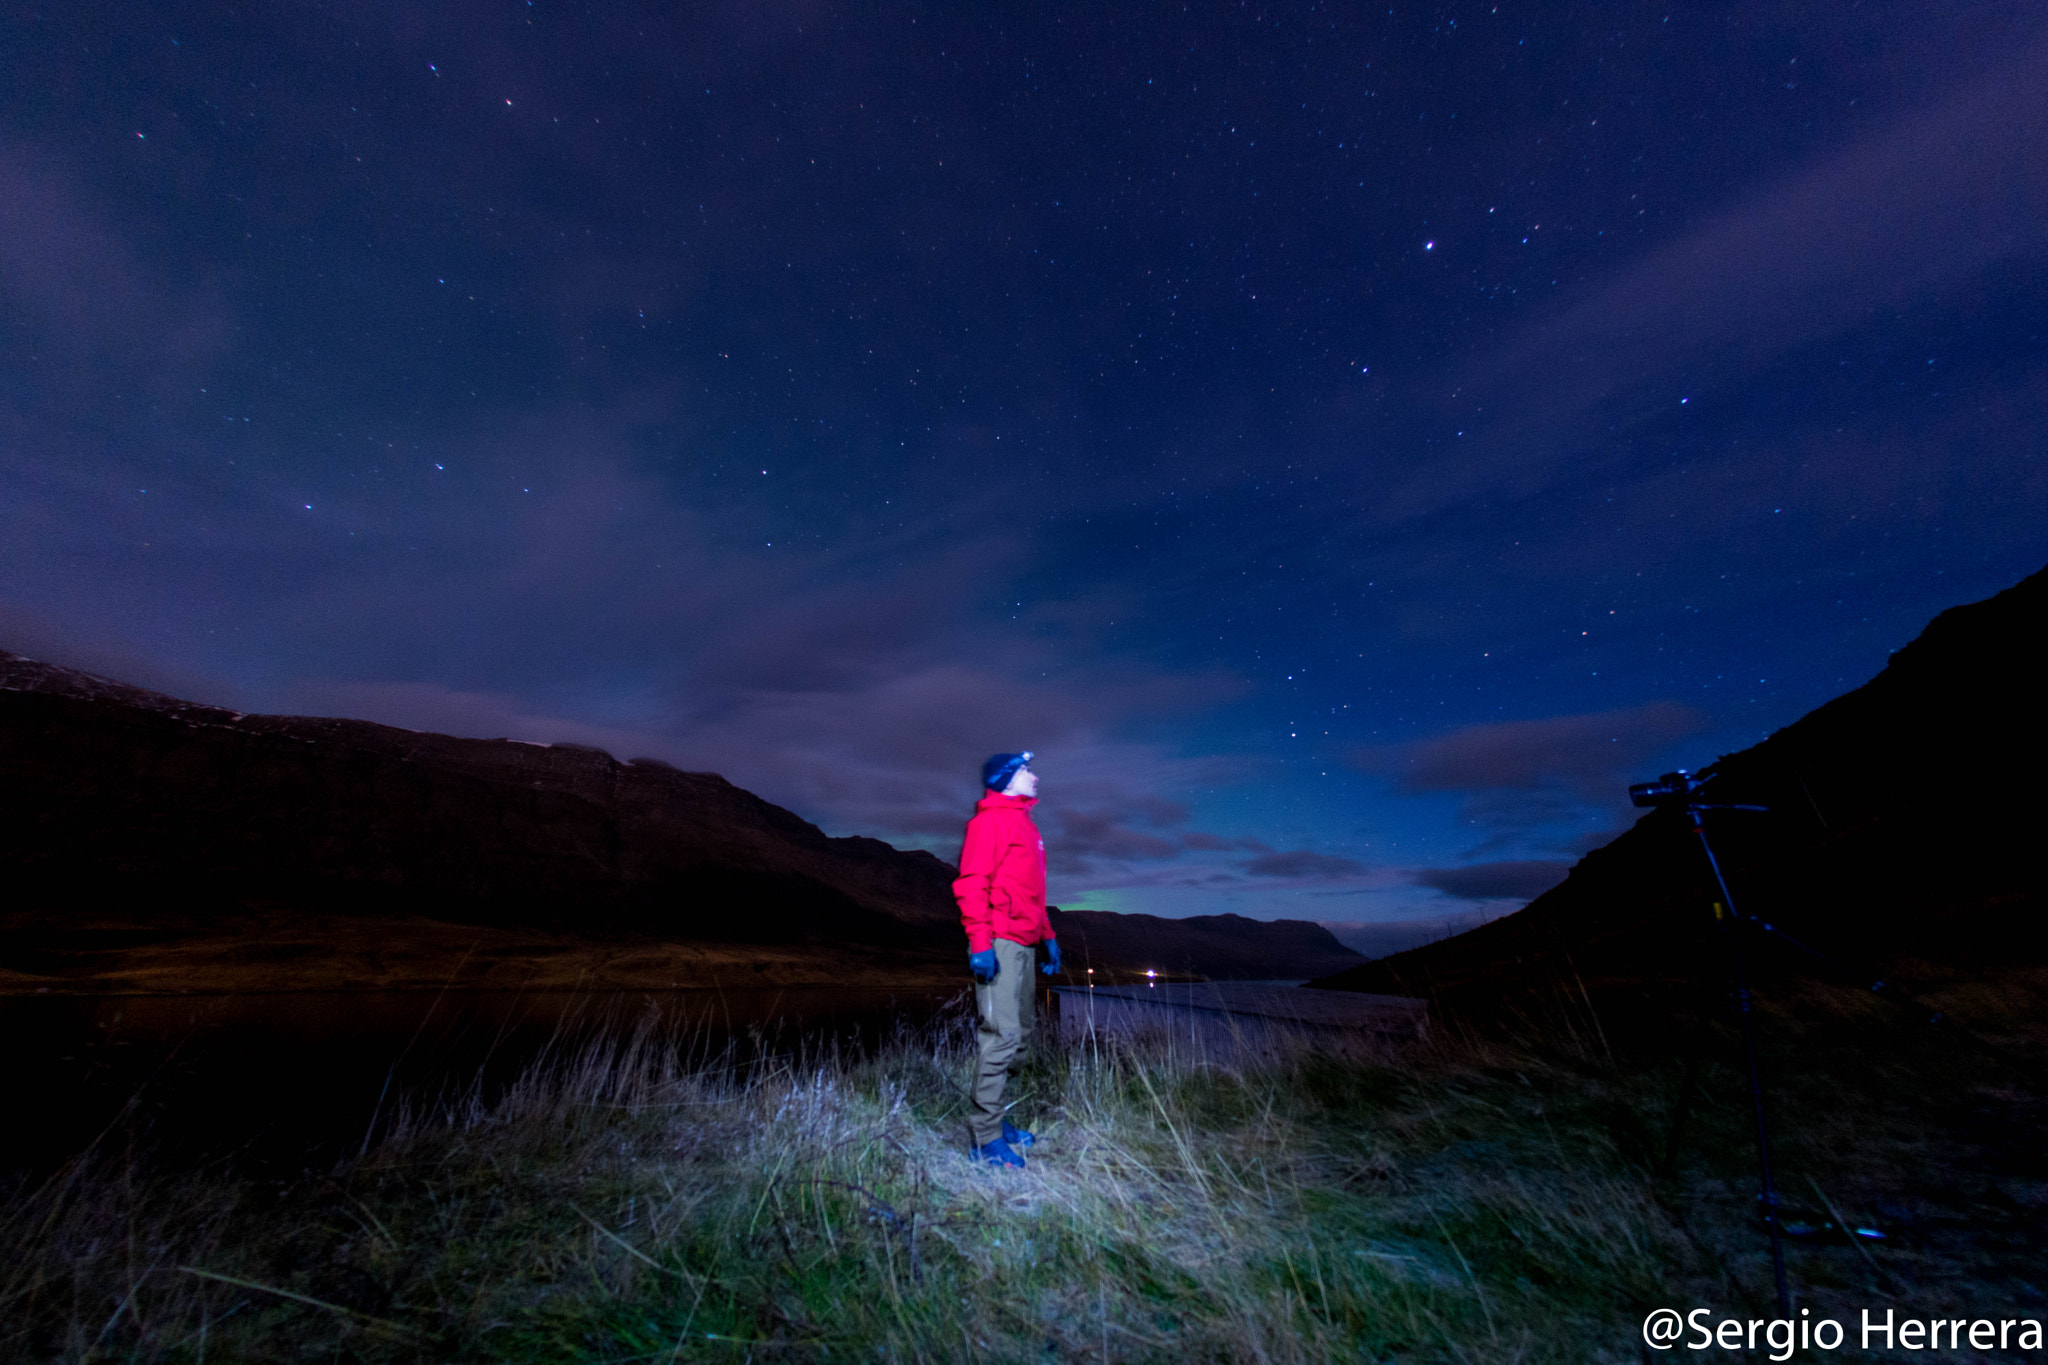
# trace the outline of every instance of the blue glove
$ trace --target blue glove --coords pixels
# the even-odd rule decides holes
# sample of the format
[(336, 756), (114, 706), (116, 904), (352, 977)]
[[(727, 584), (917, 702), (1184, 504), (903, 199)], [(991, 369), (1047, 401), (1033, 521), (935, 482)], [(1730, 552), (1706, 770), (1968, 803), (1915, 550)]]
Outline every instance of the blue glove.
[(1056, 938), (1045, 941), (1049, 956), (1048, 962), (1042, 965), (1040, 969), (1043, 975), (1054, 976), (1060, 974), (1062, 970), (1061, 950)]
[(979, 952), (971, 952), (968, 956), (970, 969), (976, 981), (982, 984), (992, 983), (999, 975), (999, 966), (996, 954), (992, 948)]

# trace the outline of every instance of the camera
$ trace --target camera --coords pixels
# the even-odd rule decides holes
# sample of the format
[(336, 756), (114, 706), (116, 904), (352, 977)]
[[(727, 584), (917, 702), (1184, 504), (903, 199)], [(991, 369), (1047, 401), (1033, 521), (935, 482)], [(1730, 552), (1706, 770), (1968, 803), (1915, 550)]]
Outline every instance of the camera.
[(1629, 791), (1632, 804), (1637, 807), (1657, 807), (1689, 804), (1705, 784), (1706, 778), (1693, 775), (1684, 770), (1664, 774), (1654, 782), (1630, 785)]

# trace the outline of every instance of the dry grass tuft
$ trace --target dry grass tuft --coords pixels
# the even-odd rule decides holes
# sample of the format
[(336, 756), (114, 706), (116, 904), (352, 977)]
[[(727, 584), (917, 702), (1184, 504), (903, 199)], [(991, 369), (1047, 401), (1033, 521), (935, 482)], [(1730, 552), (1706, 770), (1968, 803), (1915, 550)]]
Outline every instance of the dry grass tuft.
[[(751, 1360), (1634, 1361), (1640, 1315), (1661, 1303), (1761, 1307), (1768, 1288), (1754, 1273), (1762, 1239), (1740, 1221), (1747, 1175), (1731, 1076), (1708, 1076), (1679, 1177), (1659, 1183), (1676, 1068), (1619, 1073), (1596, 1042), (1560, 1054), (1475, 1042), (1278, 1049), (1225, 1064), (1156, 1045), (1044, 1046), (1020, 1073), (1015, 1114), (1040, 1137), (1023, 1173), (978, 1168), (964, 1158), (969, 1032), (957, 1017), (861, 1054), (818, 1039), (785, 1054), (709, 1050), (702, 1040), (641, 1032), (542, 1058), (504, 1093), (399, 1108), (374, 1144), (331, 1170), (284, 1185), (256, 1183), (228, 1166), (169, 1172), (105, 1143), (9, 1205), (4, 1230), (16, 1253), (0, 1270), (0, 1355), (47, 1360)], [(1866, 1264), (1846, 1254), (1799, 1268), (1815, 1284), (1861, 1285)], [(1852, 1200), (1857, 1178), (1833, 1167), (1816, 1177)], [(1829, 1010), (1815, 1027), (1853, 1029), (1852, 1011)]]

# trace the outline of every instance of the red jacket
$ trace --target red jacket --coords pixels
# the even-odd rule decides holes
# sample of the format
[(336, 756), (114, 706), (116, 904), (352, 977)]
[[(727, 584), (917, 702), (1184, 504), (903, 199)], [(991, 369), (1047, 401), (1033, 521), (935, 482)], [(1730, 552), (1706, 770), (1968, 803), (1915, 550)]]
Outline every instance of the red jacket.
[(1043, 839), (1028, 815), (1036, 800), (989, 792), (982, 797), (967, 825), (959, 863), (959, 877), (952, 883), (971, 953), (988, 951), (997, 936), (1028, 947), (1055, 938), (1045, 909), (1046, 869)]

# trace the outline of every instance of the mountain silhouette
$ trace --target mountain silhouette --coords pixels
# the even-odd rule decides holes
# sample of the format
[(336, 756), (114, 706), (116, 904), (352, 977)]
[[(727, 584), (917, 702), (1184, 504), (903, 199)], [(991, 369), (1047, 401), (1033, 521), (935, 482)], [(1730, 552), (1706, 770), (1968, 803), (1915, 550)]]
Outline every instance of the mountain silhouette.
[(1301, 920), (1259, 921), (1232, 913), (1171, 919), (1149, 915), (1051, 909), (1050, 916), (1068, 967), (1081, 976), (1098, 961), (1116, 969), (1149, 968), (1176, 976), (1194, 976), (1215, 979), (1287, 979), (1337, 972), (1366, 959), (1342, 944), (1323, 925)]
[(711, 774), (686, 773), (654, 760), (618, 761), (590, 747), (452, 738), (352, 720), (250, 715), (187, 702), (0, 652), (0, 844), (16, 910), (117, 901), (193, 906), (258, 901), (325, 910), (357, 909), (602, 934), (652, 930), (691, 940), (777, 942), (822, 934), (874, 943), (934, 945), (956, 921), (944, 862), (866, 838), (836, 838)]
[[(440, 984), (683, 985), (772, 970), (763, 983), (965, 982), (964, 943), (946, 861), (864, 837), (837, 838), (719, 777), (576, 745), (456, 738), (354, 720), (245, 714), (182, 700), (0, 650), (0, 859), (10, 883), (0, 910), (0, 989), (248, 990)], [(1161, 965), (1205, 975), (1303, 975), (1344, 965), (1346, 952), (1317, 927), (1220, 922), (1069, 916), (1084, 957), (1107, 972)]]
[[(1704, 818), (1739, 911), (1776, 929), (1749, 928), (1744, 947), (1762, 977), (1799, 973), (1848, 982), (1936, 980), (1960, 971), (2048, 961), (2048, 872), (2041, 855), (2048, 726), (2043, 717), (2042, 642), (2048, 639), (2048, 569), (1987, 600), (1943, 612), (1872, 680), (1710, 768), (1705, 800), (1767, 806), (1769, 812), (1713, 811)], [(1321, 987), (1432, 996), (1446, 1012), (1479, 1021), (1554, 1013), (1576, 1001), (1596, 1003), (1613, 1024), (1651, 1023), (1727, 982), (1728, 935), (1711, 908), (1720, 897), (1684, 811), (1658, 808), (1574, 866), (1565, 881), (1518, 912), (1463, 934), (1318, 980)]]

